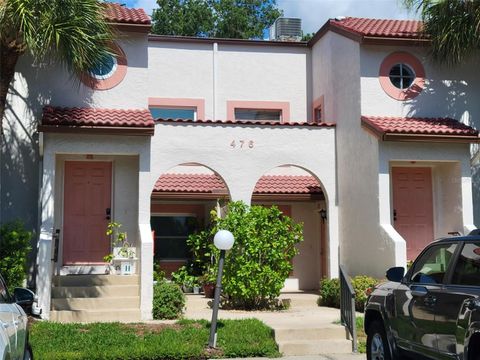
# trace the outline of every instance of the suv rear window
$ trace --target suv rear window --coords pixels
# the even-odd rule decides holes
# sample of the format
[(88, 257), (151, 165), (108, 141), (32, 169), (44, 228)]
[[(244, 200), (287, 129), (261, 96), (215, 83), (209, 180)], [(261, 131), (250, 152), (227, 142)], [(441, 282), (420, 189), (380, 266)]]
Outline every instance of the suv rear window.
[(480, 241), (475, 243), (466, 243), (464, 246), (455, 266), (455, 267), (452, 279), (452, 284), (457, 285), (478, 286), (480, 283)]
[(416, 260), (412, 273), (411, 281), (415, 283), (432, 284), (440, 284), (442, 283), (452, 257), (458, 244), (442, 244), (440, 245), (432, 246)]

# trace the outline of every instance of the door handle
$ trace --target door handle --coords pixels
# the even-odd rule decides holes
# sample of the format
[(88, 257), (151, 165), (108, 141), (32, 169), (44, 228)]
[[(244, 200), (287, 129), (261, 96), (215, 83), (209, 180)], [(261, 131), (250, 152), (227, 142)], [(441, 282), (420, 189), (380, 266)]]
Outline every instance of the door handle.
[(393, 220), (396, 221), (397, 219), (397, 212), (395, 208), (393, 211)]
[(106, 220), (110, 220), (111, 218), (111, 208), (106, 208), (105, 213), (106, 211)]
[(428, 295), (428, 292), (426, 288), (424, 287), (415, 287), (415, 288), (411, 290), (411, 295), (414, 297), (424, 297)]

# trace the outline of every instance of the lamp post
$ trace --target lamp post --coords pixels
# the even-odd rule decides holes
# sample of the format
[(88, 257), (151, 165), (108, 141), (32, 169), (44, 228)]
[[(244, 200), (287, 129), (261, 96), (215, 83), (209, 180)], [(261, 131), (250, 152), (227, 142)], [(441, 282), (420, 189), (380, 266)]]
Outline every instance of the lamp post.
[(214, 348), (216, 347), (217, 337), (217, 321), (220, 298), (221, 288), (221, 282), (226, 250), (230, 250), (234, 243), (234, 237), (232, 233), (226, 230), (219, 230), (214, 237), (214, 244), (220, 251), (220, 255), (218, 269), (217, 280), (215, 290), (213, 308), (211, 325), (210, 332), (209, 343), (209, 347)]

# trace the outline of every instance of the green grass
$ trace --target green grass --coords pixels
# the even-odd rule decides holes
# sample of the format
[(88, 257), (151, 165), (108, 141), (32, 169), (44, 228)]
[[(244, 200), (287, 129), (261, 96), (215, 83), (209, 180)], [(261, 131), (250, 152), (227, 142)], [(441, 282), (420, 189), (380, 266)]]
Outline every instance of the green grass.
[(77, 360), (81, 359), (90, 360), (103, 359), (107, 360), (120, 359), (124, 360), (185, 359), (204, 359), (214, 357), (276, 357), (280, 355), (271, 329), (257, 319), (247, 319), (245, 320), (221, 320), (218, 325), (218, 339), (217, 346), (220, 350), (210, 351), (207, 346), (209, 335), (209, 323), (205, 321), (182, 320), (172, 325), (160, 324), (130, 324), (108, 323), (82, 324), (63, 324), (48, 322), (37, 322), (32, 325), (30, 332), (30, 339), (35, 359), (40, 360)]

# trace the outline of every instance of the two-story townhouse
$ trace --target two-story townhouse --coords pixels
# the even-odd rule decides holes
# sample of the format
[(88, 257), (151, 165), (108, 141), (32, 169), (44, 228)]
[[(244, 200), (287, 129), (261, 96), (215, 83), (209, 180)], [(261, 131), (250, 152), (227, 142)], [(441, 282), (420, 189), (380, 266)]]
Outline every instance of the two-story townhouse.
[[(464, 98), (474, 79), (468, 64), (461, 70), (441, 69), (427, 62), (425, 48), (417, 33), (418, 22), (353, 19), (330, 20), (310, 42), (290, 43), (271, 41), (192, 38), (148, 35), (150, 20), (142, 10), (108, 5), (105, 17), (120, 30), (111, 64), (83, 76), (79, 85), (72, 85), (71, 77), (62, 67), (32, 67), (26, 58), (16, 77), (7, 121), (15, 131), (6, 134), (19, 155), (27, 148), (16, 123), (19, 118), (31, 135), (38, 120), (39, 218), (39, 234), (36, 273), (37, 291), (45, 317), (62, 321), (95, 319), (98, 310), (105, 319), (122, 320), (150, 319), (154, 260), (168, 273), (187, 261), (186, 236), (197, 227), (207, 223), (209, 211), (231, 199), (268, 206), (274, 204), (297, 221), (303, 222), (305, 241), (299, 245), (300, 254), (294, 259), (294, 271), (284, 285), (286, 290), (316, 289), (322, 276), (336, 277), (339, 261), (352, 273), (365, 273), (381, 276), (387, 266), (402, 265), (427, 241), (454, 231), (464, 232), (473, 226), (469, 144), (478, 140), (478, 132), (469, 126), (478, 109)], [(104, 234), (108, 221), (120, 222), (136, 250), (136, 275), (114, 280), (88, 280), (88, 274), (105, 274), (104, 256), (110, 251), (110, 239)], [(10, 198), (14, 200), (23, 189), (9, 183)], [(21, 206), (35, 208), (35, 195)], [(458, 97), (465, 101), (456, 107)]]

